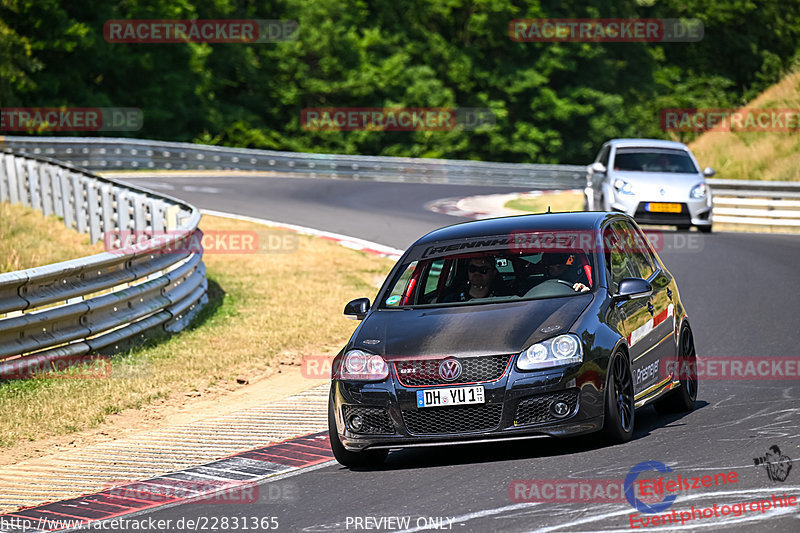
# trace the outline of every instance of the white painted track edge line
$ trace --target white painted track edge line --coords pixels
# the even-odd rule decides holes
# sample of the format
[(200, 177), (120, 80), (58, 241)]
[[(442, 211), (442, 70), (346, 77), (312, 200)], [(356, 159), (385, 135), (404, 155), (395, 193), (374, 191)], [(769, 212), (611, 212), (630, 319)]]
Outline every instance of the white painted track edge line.
[(363, 248), (370, 249), (384, 254), (396, 260), (404, 253), (404, 251), (381, 244), (359, 238), (316, 229), (314, 228), (253, 217), (231, 213), (205, 209), (200, 209), (202, 214), (252, 222), (280, 228), (288, 229), (302, 234), (320, 237), (326, 237), (341, 242), (353, 243), (358, 245)]

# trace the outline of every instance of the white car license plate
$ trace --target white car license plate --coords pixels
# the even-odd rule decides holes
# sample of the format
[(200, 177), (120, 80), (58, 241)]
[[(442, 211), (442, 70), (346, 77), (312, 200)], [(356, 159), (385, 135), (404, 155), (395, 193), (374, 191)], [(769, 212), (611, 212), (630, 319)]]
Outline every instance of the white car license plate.
[(478, 386), (445, 388), (422, 390), (416, 391), (417, 399), (417, 407), (428, 407), (485, 403), (484, 387), (479, 385)]

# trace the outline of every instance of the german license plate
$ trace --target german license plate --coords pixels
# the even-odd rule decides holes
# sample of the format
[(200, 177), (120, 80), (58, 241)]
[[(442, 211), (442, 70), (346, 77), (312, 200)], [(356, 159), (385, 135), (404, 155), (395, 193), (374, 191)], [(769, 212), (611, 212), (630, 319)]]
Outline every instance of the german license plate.
[(646, 210), (650, 212), (676, 213), (680, 213), (682, 210), (681, 204), (677, 203), (647, 203), (646, 206)]
[(479, 385), (478, 386), (447, 388), (441, 388), (416, 391), (417, 399), (417, 407), (428, 407), (473, 404), (480, 404), (485, 403), (484, 387)]

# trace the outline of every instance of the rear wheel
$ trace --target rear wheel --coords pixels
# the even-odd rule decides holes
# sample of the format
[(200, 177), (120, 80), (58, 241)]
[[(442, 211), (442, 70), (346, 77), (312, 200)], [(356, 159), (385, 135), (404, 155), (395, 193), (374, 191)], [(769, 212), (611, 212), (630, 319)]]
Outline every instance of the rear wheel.
[(612, 357), (609, 367), (609, 379), (605, 397), (605, 411), (603, 433), (611, 442), (620, 443), (629, 441), (632, 437), (635, 417), (634, 392), (631, 371), (627, 358), (622, 351), (617, 351)]
[(346, 449), (339, 439), (332, 402), (329, 401), (328, 418), (330, 444), (335, 458), (340, 464), (346, 467), (374, 467), (381, 466), (384, 462), (388, 454), (388, 450), (370, 450), (358, 452), (353, 452)]
[(688, 412), (694, 410), (698, 388), (698, 381), (696, 373), (696, 353), (691, 329), (688, 325), (684, 325), (681, 332), (679, 348), (678, 367), (680, 386), (655, 402), (654, 406), (657, 412), (661, 414)]

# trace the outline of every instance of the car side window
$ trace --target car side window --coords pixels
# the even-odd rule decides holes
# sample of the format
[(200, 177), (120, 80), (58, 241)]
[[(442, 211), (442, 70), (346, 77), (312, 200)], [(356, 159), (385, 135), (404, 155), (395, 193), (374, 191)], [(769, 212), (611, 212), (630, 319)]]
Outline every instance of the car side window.
[(441, 259), (432, 262), (428, 271), (424, 292), (425, 297), (436, 290), (438, 286), (438, 282), (441, 275), (442, 270), (445, 260)]
[(617, 292), (620, 281), (625, 278), (634, 277), (639, 277), (638, 272), (634, 271), (633, 266), (626, 252), (625, 241), (613, 225), (609, 225), (603, 232), (603, 241), (605, 248), (605, 252), (606, 262), (610, 271), (611, 289), (613, 293)]
[(619, 225), (623, 232), (627, 248), (628, 255), (635, 268), (643, 279), (649, 279), (655, 271), (655, 262), (653, 258), (645, 235), (639, 230), (627, 221), (614, 222)]
[(388, 307), (396, 307), (400, 305), (404, 295), (409, 288), (413, 291), (413, 286), (409, 287), (412, 277), (417, 266), (417, 261), (414, 261), (407, 266), (394, 286), (391, 293), (384, 301), (384, 305)]
[(447, 270), (444, 287), (452, 283), (453, 273), (451, 261), (446, 262), (445, 259), (439, 259), (431, 262), (426, 274), (424, 289), (423, 293), (417, 303), (431, 303), (436, 301), (438, 296), (437, 292), (441, 283), (441, 278), (443, 271)]

